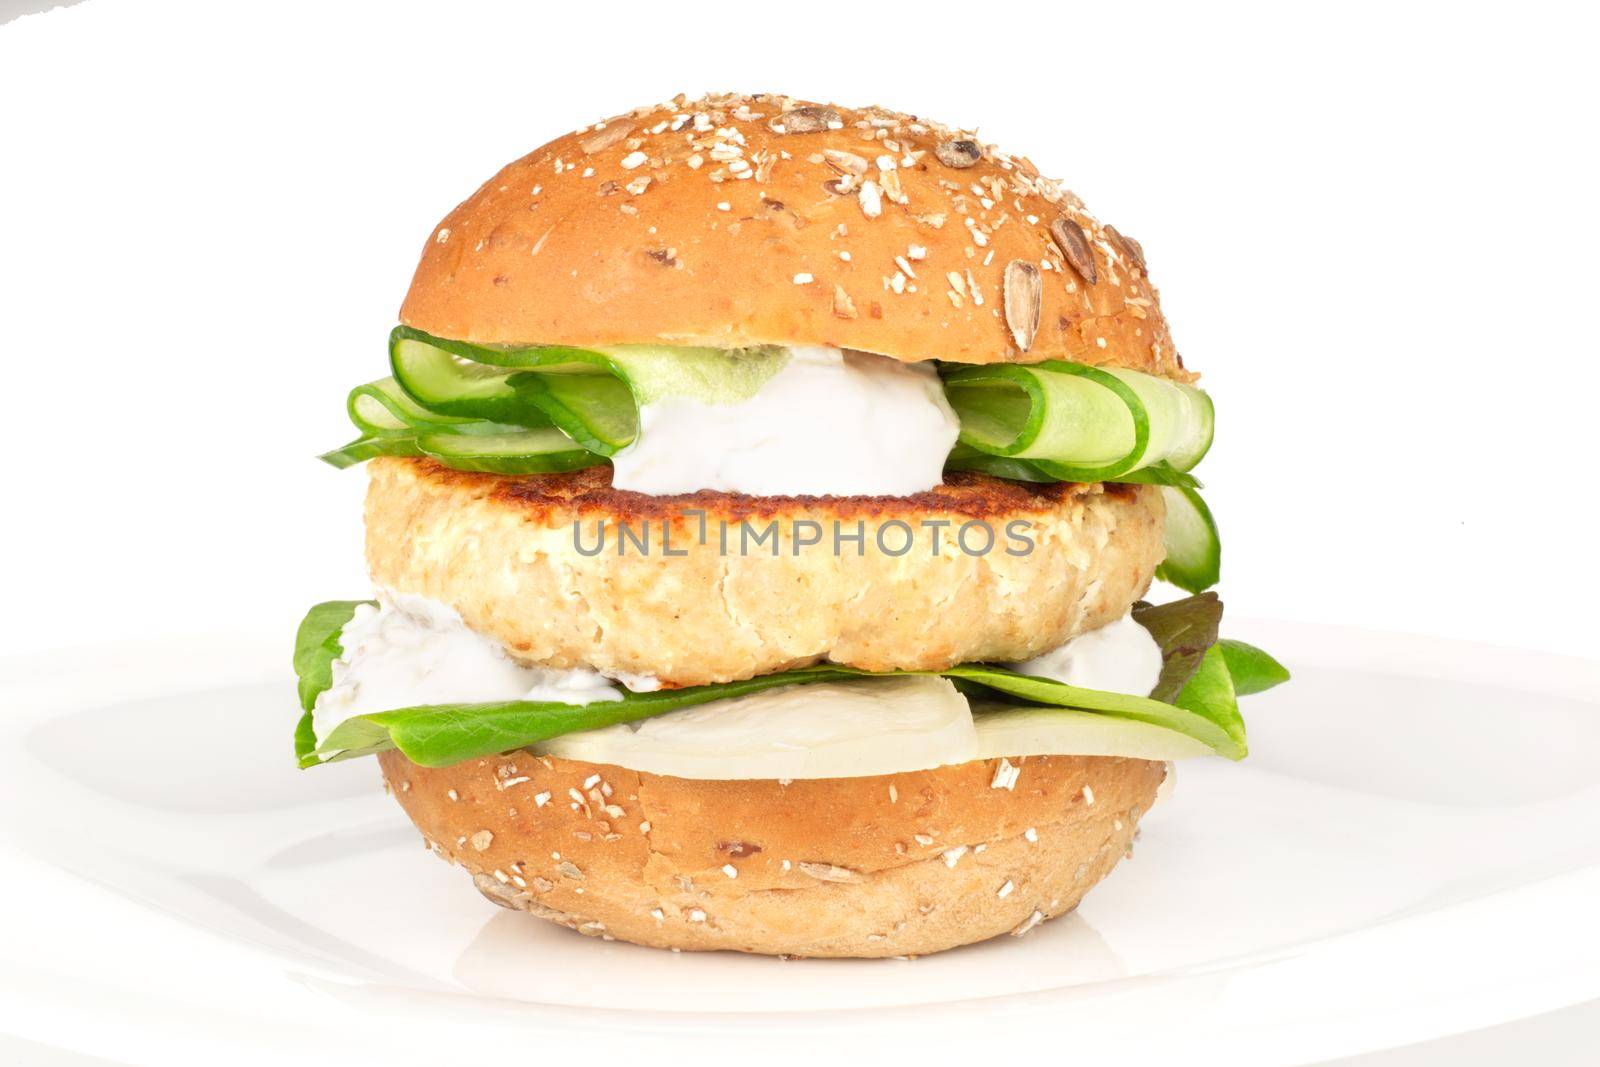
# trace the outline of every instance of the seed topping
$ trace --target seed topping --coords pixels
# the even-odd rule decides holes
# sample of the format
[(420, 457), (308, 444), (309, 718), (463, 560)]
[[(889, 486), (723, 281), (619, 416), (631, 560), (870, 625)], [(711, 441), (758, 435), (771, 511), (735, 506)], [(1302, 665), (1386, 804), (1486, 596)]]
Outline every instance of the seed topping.
[(956, 169), (965, 169), (974, 166), (983, 156), (983, 149), (976, 141), (965, 138), (942, 140), (934, 149), (936, 158), (946, 166)]
[(1007, 325), (1019, 350), (1025, 354), (1032, 347), (1041, 320), (1042, 298), (1042, 277), (1039, 268), (1031, 262), (1017, 258), (1007, 265), (1004, 277), (1004, 308)]
[(866, 174), (869, 166), (868, 161), (863, 157), (850, 152), (832, 149), (826, 149), (822, 154), (824, 159), (829, 166), (843, 174), (847, 174), (858, 178)]
[(1065, 258), (1078, 274), (1091, 285), (1096, 284), (1098, 275), (1091, 247), (1083, 229), (1071, 220), (1063, 217), (1052, 220), (1050, 227), (1051, 236)]
[[(1031, 161), (987, 144), (976, 132), (879, 107), (851, 108), (771, 94), (713, 94), (693, 101), (682, 95), (596, 122), (526, 161), (523, 184), (500, 186), (525, 210), (543, 212), (552, 181), (565, 181), (597, 211), (614, 211), (639, 234), (630, 252), (651, 267), (687, 271), (695, 265), (688, 249), (668, 248), (668, 233), (648, 224), (674, 183), (711, 182), (702, 199), (717, 241), (768, 239), (819, 224), (806, 238), (827, 237), (832, 245), (796, 244), (813, 258), (792, 260), (783, 274), (802, 286), (816, 285), (815, 310), (839, 323), (888, 317), (887, 302), (923, 300), (913, 314), (945, 323), (995, 321), (987, 343), (998, 352), (1027, 353), (1142, 344), (1159, 370), (1181, 376), (1182, 365), (1170, 341), (1138, 242), (1092, 218), (1072, 192), (1042, 175)], [(845, 211), (862, 216), (848, 228), (895, 226), (885, 242), (844, 232)], [(484, 239), (436, 228), (433, 242), (485, 246)], [(542, 232), (535, 226), (518, 251), (537, 255)], [(818, 270), (824, 258), (850, 272)], [(1114, 326), (1087, 327), (1096, 318), (1117, 320)], [(742, 181), (755, 196), (733, 193)]]
[(578, 145), (585, 154), (593, 155), (620, 142), (634, 130), (633, 123), (626, 121), (617, 121), (604, 124), (599, 129), (580, 139)]
[(808, 105), (794, 108), (770, 119), (766, 125), (773, 132), (779, 134), (803, 134), (843, 128), (842, 116), (835, 109), (820, 106)]
[(861, 874), (857, 871), (851, 869), (824, 863), (801, 861), (797, 865), (802, 872), (821, 881), (836, 882), (857, 882), (861, 880)]
[(1121, 234), (1114, 226), (1107, 223), (1104, 227), (1106, 235), (1122, 255), (1140, 271), (1147, 273), (1142, 246), (1137, 240), (1129, 236)]

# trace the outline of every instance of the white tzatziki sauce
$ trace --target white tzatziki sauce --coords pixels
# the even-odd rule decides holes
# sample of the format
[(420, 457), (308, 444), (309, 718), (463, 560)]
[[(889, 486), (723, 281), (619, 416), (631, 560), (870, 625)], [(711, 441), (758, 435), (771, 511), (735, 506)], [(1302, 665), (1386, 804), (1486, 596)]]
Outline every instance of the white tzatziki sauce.
[(1161, 649), (1147, 629), (1135, 621), (1130, 613), (1112, 623), (1076, 636), (1057, 648), (1025, 661), (1008, 665), (1022, 674), (1052, 679), (1072, 686), (1139, 696), (1148, 696), (1159, 680), (1163, 662)]
[(909, 364), (887, 357), (820, 346), (790, 348), (788, 362), (748, 400), (716, 405), (677, 395), (641, 405), (638, 437), (612, 459), (614, 488), (651, 495), (668, 495), (705, 490), (765, 496), (806, 495), (910, 495), (936, 487), (960, 427), (931, 363)]
[[(431, 598), (379, 591), (379, 606), (361, 605), (340, 633), (341, 656), (332, 663), (332, 685), (317, 698), (313, 711), (313, 724), (319, 743), (342, 721), (354, 716), (428, 704), (489, 702), (521, 699), (574, 704), (621, 699), (621, 692), (604, 675), (585, 669), (568, 670), (522, 666), (509, 657), (499, 643), (472, 631), (452, 608)], [(653, 679), (629, 678), (640, 691), (657, 686)]]

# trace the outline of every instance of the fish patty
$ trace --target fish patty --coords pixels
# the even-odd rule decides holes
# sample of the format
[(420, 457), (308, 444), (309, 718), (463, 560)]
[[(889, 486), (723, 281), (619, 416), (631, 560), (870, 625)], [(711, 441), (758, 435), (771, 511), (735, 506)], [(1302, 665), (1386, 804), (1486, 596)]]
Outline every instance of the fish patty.
[(1152, 486), (1015, 483), (973, 473), (951, 472), (945, 485), (908, 497), (758, 497), (708, 492), (658, 498), (612, 489), (608, 465), (565, 474), (503, 475), (457, 471), (425, 458), (383, 458), (371, 461), (366, 510), (366, 553), (373, 580), (382, 589), (441, 600), (520, 661), (561, 668), (590, 667), (615, 677), (650, 676), (671, 687), (732, 681), (825, 661), (870, 670), (940, 670), (962, 662), (1005, 662), (1029, 658), (1121, 616), (1146, 590), (1161, 559), (1164, 506)]

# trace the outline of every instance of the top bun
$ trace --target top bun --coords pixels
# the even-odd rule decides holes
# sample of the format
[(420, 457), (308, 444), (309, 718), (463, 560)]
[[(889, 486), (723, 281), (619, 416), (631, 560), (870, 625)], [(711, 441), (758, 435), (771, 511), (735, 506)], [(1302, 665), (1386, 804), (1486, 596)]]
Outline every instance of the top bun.
[(935, 359), (976, 364), (1066, 359), (1189, 380), (1147, 277), (1139, 244), (1089, 215), (1077, 197), (1042, 176), (1026, 158), (1007, 156), (968, 132), (878, 108), (853, 109), (769, 95), (722, 95), (645, 107), (563, 136), (506, 167), (446, 217), (430, 237), (399, 317), (403, 323), (439, 336), (480, 343), (593, 345), (652, 342), (717, 346), (820, 344), (876, 352), (907, 362)]

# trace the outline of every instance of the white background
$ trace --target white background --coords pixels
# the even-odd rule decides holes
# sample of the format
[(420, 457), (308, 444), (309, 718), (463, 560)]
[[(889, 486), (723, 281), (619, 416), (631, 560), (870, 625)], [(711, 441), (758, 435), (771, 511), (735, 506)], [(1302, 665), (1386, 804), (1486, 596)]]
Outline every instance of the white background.
[(1595, 523), (1590, 470), (1600, 365), (1594, 318), (1600, 177), (1594, 163), (1592, 34), (1553, 8), (1277, 6), (1223, 12), (1194, 5), (969, 5), (937, 18), (901, 5), (694, 13), (677, 5), (384, 5), (382, 18), (353, 5), (89, 3), (0, 28), (0, 300), (4, 307), (8, 603), (0, 638), (11, 650), (232, 628), (289, 634), (308, 602), (364, 593), (359, 547), (360, 471), (333, 472), (311, 458), (352, 435), (341, 410), (347, 387), (385, 373), (383, 341), (434, 222), (502, 164), (574, 126), (672, 93), (732, 87), (889, 105), (968, 125), (1066, 180), (1099, 215), (1143, 240), (1181, 349), (1218, 402), (1218, 443), (1202, 469), (1225, 539), (1223, 594), (1233, 612), (1439, 634), (1592, 655)]
[(384, 374), (384, 339), (433, 223), (499, 166), (569, 128), (676, 92), (734, 88), (892, 106), (967, 125), (1066, 180), (1098, 214), (1143, 241), (1180, 347), (1218, 403), (1219, 439), (1202, 472), (1225, 536), (1224, 596), (1235, 613), (1459, 637), (1594, 657), (1597, 578), (1592, 474), (1600, 358), (1595, 332), (1600, 175), (1594, 160), (1595, 33), (1564, 4), (1214, 8), (1152, 4), (786, 5), (413, 5), (90, 3), (0, 26), (0, 304), (8, 449), (0, 527), (7, 597), (0, 646), (15, 654), (81, 644), (248, 631), (288, 642), (303, 609), (314, 600), (362, 595), (358, 471), (332, 472), (311, 457), (353, 435), (342, 412), (348, 386)]

